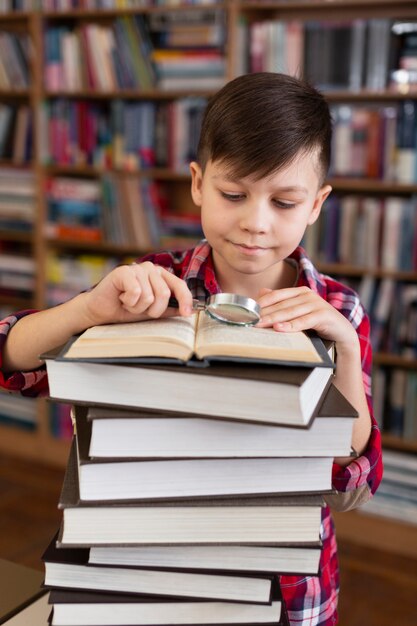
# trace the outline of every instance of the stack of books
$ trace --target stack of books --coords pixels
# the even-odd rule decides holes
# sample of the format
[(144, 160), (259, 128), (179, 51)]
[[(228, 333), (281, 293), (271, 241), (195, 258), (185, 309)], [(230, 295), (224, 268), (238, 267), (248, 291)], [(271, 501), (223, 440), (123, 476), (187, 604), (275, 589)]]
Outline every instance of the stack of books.
[(136, 323), (95, 327), (53, 353), (45, 355), (52, 399), (73, 403), (74, 436), (59, 505), (62, 510), (62, 525), (44, 554), (46, 586), (51, 589), (52, 626), (224, 624), (288, 624), (280, 591), (279, 574), (317, 575), (321, 551), (320, 530), (323, 494), (330, 492), (333, 457), (350, 455), (352, 430), (356, 412), (331, 382), (335, 365), (329, 355), (333, 346), (326, 346), (317, 338), (301, 333), (286, 335), (267, 329), (226, 326), (201, 313), (190, 318), (169, 318)]

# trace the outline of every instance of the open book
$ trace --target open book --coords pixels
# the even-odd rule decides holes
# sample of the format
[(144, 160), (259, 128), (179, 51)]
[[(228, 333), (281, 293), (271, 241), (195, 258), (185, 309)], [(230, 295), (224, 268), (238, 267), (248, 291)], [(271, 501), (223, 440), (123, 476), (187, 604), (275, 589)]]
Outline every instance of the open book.
[(66, 359), (87, 360), (107, 360), (111, 361), (144, 359), (149, 360), (172, 359), (184, 362), (199, 360), (247, 360), (266, 363), (276, 363), (308, 367), (323, 366), (334, 366), (320, 338), (302, 332), (286, 333), (278, 332), (272, 329), (226, 325), (212, 319), (203, 312), (188, 317), (175, 317), (129, 323), (96, 326), (88, 329), (68, 345), (61, 356)]

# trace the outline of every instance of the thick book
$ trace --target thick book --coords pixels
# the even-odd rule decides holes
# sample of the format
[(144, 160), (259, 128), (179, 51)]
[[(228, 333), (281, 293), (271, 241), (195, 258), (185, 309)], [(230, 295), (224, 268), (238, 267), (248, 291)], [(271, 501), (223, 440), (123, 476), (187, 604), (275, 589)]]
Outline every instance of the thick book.
[(288, 575), (303, 574), (318, 575), (321, 552), (321, 546), (245, 546), (210, 545), (212, 546), (164, 546), (114, 547), (92, 547), (89, 551), (88, 562), (92, 564), (143, 568), (168, 569), (194, 571), (219, 571), (273, 573), (279, 572)]
[(0, 624), (6, 623), (39, 598), (45, 594), (45, 590), (41, 587), (43, 580), (43, 576), (42, 572), (6, 560), (0, 559)]
[(291, 457), (215, 459), (159, 460), (129, 460), (119, 461), (91, 460), (88, 456), (88, 441), (81, 423), (73, 442), (77, 455), (80, 501), (116, 501), (150, 499), (155, 500), (178, 498), (230, 496), (241, 495), (272, 495), (290, 493), (307, 493), (331, 491), (331, 479), (333, 458), (329, 455), (321, 457)]
[(263, 423), (308, 426), (333, 376), (333, 367), (318, 367), (312, 368), (240, 364), (236, 363), (213, 363), (209, 368), (192, 368), (181, 365), (161, 365), (98, 363), (57, 359), (55, 351), (42, 356), (46, 362), (51, 399), (74, 403), (83, 403), (115, 406), (162, 412), (186, 414)]
[(76, 454), (72, 446), (68, 462), (58, 506), (62, 511), (62, 522), (57, 543), (58, 547), (75, 547), (139, 545), (286, 545), (292, 544), (320, 546), (321, 511), (325, 501), (321, 495), (307, 495), (212, 498), (173, 499), (156, 502), (144, 501), (94, 503), (80, 503)]
[(333, 367), (332, 362), (321, 339), (314, 333), (299, 332), (289, 333), (278, 332), (270, 328), (258, 328), (254, 326), (239, 326), (220, 323), (204, 312), (200, 312), (189, 317), (175, 317), (127, 323), (100, 325), (89, 328), (79, 336), (72, 338), (59, 357), (64, 359), (101, 360), (112, 362), (116, 360), (161, 359), (171, 359), (192, 364), (196, 361), (231, 360), (240, 360), (310, 367), (322, 366)]
[(49, 600), (53, 607), (52, 626), (96, 626), (96, 624), (111, 624), (115, 626), (139, 625), (144, 626), (180, 626), (184, 624), (191, 624), (205, 626), (224, 626), (228, 624), (237, 624), (244, 626), (259, 624), (274, 626), (288, 626), (289, 624), (280, 589), (278, 577), (273, 578), (271, 604), (254, 604), (233, 602), (182, 600), (146, 596), (138, 597), (127, 597), (120, 594), (98, 593), (74, 590), (51, 590)]
[(170, 415), (99, 406), (76, 405), (73, 411), (79, 444), (84, 445), (83, 454), (92, 459), (117, 460), (122, 459), (164, 459), (272, 457), (323, 456), (329, 455), (337, 457), (350, 455), (353, 425), (358, 413), (332, 383), (326, 393), (309, 428), (299, 428), (247, 423), (182, 415)]
[(234, 602), (245, 602), (267, 604), (271, 603), (272, 583), (271, 575), (259, 575), (251, 574), (239, 575), (231, 573), (209, 573), (138, 568), (96, 565), (88, 564), (89, 549), (71, 548), (56, 548), (56, 537), (54, 537), (42, 557), (45, 565), (45, 586), (49, 588), (82, 589), (92, 591), (106, 591), (127, 594), (144, 594), (154, 596), (219, 600)]

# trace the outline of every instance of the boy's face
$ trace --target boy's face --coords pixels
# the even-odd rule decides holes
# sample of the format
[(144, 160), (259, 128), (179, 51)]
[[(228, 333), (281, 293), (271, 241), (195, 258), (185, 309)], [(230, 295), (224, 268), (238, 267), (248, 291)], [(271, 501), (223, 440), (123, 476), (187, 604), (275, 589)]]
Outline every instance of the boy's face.
[(196, 205), (200, 206), (203, 231), (213, 250), (213, 256), (217, 277), (223, 290), (229, 290), (247, 287), (246, 292), (251, 291), (253, 296), (255, 284), (260, 289), (265, 286), (272, 289), (287, 286), (282, 284), (283, 270), (283, 261), (299, 244), (307, 226), (315, 222), (319, 215), (322, 204), (332, 189), (328, 185), (321, 188), (314, 155), (301, 155), (292, 164), (266, 178), (257, 181), (250, 178), (235, 180), (222, 163), (209, 161), (203, 174), (197, 163), (191, 163), (192, 185), (192, 196)]

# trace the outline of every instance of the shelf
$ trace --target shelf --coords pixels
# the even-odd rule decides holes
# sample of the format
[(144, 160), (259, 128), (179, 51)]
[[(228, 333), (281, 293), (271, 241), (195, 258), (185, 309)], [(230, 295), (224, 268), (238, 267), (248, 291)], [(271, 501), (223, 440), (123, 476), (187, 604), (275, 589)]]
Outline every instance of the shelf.
[(32, 162), (18, 163), (14, 162), (9, 159), (0, 158), (0, 168), (6, 168), (20, 170), (25, 170), (29, 171), (33, 169), (34, 165)]
[(417, 194), (417, 183), (413, 184), (403, 184), (392, 181), (388, 181), (368, 179), (332, 177), (327, 181), (335, 191), (346, 191), (358, 193), (370, 193), (393, 194)]
[(4, 230), (0, 228), (0, 241), (7, 241), (12, 242), (27, 243), (32, 244), (33, 240), (33, 236), (31, 232), (26, 232), (10, 230)]
[(247, 1), (243, 0), (237, 4), (239, 10), (243, 12), (256, 13), (264, 12), (293, 17), (296, 13), (300, 12), (296, 19), (308, 19), (312, 16), (321, 14), (326, 19), (331, 19), (336, 15), (343, 19), (348, 16), (357, 17), (364, 15), (370, 15), (374, 17), (383, 16), (393, 16), (393, 4), (395, 8), (395, 17), (398, 18), (407, 16), (411, 18), (417, 14), (417, 8), (415, 0), (398, 0), (394, 2), (390, 0), (279, 0), (259, 0)]
[(7, 12), (0, 12), (0, 24), (3, 28), (5, 22), (15, 22), (27, 20), (31, 17), (31, 13), (24, 11), (11, 11)]
[(364, 511), (350, 511), (341, 513), (333, 512), (336, 526), (336, 532), (339, 541), (348, 541), (364, 547), (369, 547), (412, 558), (417, 559), (416, 526), (408, 523), (390, 519), (386, 517), (373, 515), (369, 514)]
[(417, 452), (417, 440), (409, 440), (388, 434), (382, 433), (382, 438), (383, 446), (390, 449), (407, 452)]
[(69, 441), (57, 439), (50, 436), (40, 436), (38, 429), (30, 432), (17, 427), (0, 424), (0, 451), (4, 453), (13, 454), (14, 456), (28, 460), (39, 462), (64, 468), (67, 462), (70, 445)]
[(173, 100), (188, 97), (203, 97), (208, 98), (214, 94), (216, 90), (169, 90), (163, 91), (156, 88), (151, 90), (116, 90), (108, 92), (90, 91), (92, 90), (70, 91), (61, 90), (59, 91), (45, 91), (44, 96), (51, 99), (55, 98), (80, 99), (101, 100), (127, 99), (142, 100)]
[[(135, 170), (129, 171), (122, 169), (113, 168), (107, 169), (86, 165), (63, 166), (57, 165), (46, 165), (44, 168), (46, 173), (50, 175), (69, 175), (96, 176), (108, 172), (116, 172), (130, 176), (145, 176), (161, 180), (183, 181), (187, 182), (191, 180), (190, 175), (186, 172), (176, 172), (171, 169), (165, 168), (152, 168), (141, 170)], [(367, 179), (347, 178), (329, 178), (327, 183), (331, 185), (335, 191), (346, 191), (358, 193), (368, 193), (417, 194), (417, 184), (410, 185), (406, 185), (398, 183)]]
[(180, 182), (190, 182), (191, 178), (188, 173), (176, 172), (174, 170), (166, 168), (152, 168), (141, 170), (134, 170), (130, 171), (123, 169), (105, 169), (87, 165), (71, 166), (48, 165), (44, 167), (45, 174), (53, 176), (60, 175), (65, 175), (93, 177), (108, 173), (117, 173), (121, 175), (132, 176), (140, 176), (153, 178), (159, 180), (164, 180)]
[(34, 308), (33, 303), (33, 299), (29, 297), (25, 298), (16, 296), (10, 296), (1, 294), (0, 297), (1, 302), (1, 306), (9, 307), (15, 311), (19, 310), (28, 309)]
[(67, 250), (89, 252), (93, 254), (113, 255), (119, 257), (124, 257), (124, 256), (137, 258), (151, 252), (151, 250), (143, 250), (139, 251), (137, 247), (131, 246), (124, 246), (103, 242), (94, 242), (74, 240), (53, 239), (51, 238), (47, 240), (47, 248), (58, 250)]
[(333, 91), (327, 91), (323, 90), (323, 94), (330, 103), (337, 102), (392, 102), (410, 99), (417, 99), (417, 91), (414, 93), (405, 93), (398, 91), (392, 91), (388, 90), (384, 91), (368, 91), (364, 90), (355, 92), (346, 90), (340, 91), (337, 90)]
[(402, 369), (417, 369), (417, 359), (410, 359), (393, 354), (380, 352), (376, 352), (373, 357), (374, 365), (385, 366)]
[[(87, 90), (69, 91), (64, 90), (54, 91), (48, 90), (44, 92), (44, 96), (49, 99), (56, 98), (103, 100), (123, 99), (146, 100), (174, 100), (179, 98), (192, 97), (201, 97), (210, 98), (217, 90), (173, 90), (161, 91), (156, 86), (153, 90), (116, 90), (108, 92), (103, 92)], [(369, 91), (352, 92), (350, 91), (323, 91), (326, 98), (330, 103), (339, 102), (393, 102), (417, 98), (417, 91), (414, 93), (405, 93), (394, 91), (373, 92)]]
[(31, 97), (32, 90), (28, 88), (26, 89), (0, 89), (0, 100), (9, 99), (27, 99)]
[(46, 11), (42, 12), (42, 16), (50, 20), (75, 19), (98, 18), (103, 17), (108, 18), (112, 18), (124, 15), (146, 14), (155, 13), (165, 13), (171, 11), (179, 12), (184, 11), (206, 11), (223, 9), (227, 8), (227, 3), (208, 3), (206, 4), (187, 4), (170, 6), (169, 4), (156, 6), (147, 6), (131, 8), (98, 9), (96, 10), (76, 9), (61, 11)]
[(357, 266), (338, 263), (320, 263), (322, 262), (316, 264), (321, 273), (333, 275), (331, 274), (355, 277), (361, 277), (365, 275), (372, 276), (376, 278), (391, 278), (395, 280), (407, 282), (417, 282), (417, 271), (403, 271), (389, 270), (381, 268), (369, 268), (361, 266)]
[[(61, 97), (71, 104), (75, 99), (89, 101), (93, 107), (106, 108), (111, 100), (168, 102), (191, 96), (209, 98), (216, 91), (204, 89), (162, 91), (157, 88), (146, 90), (131, 89), (110, 91), (79, 90), (74, 92), (45, 90), (44, 85), (45, 59), (43, 55), (45, 27), (81, 27), (89, 22), (108, 26), (117, 18), (127, 15), (203, 12), (223, 11), (227, 22), (228, 39), (225, 48), (228, 78), (234, 74), (232, 68), (239, 46), (238, 19), (241, 15), (250, 23), (259, 20), (277, 18), (281, 20), (327, 20), (384, 17), (417, 19), (417, 0), (229, 0), (211, 4), (160, 5), (155, 7), (118, 8), (103, 10), (88, 10), (42, 11), (42, 1), (39, 11), (0, 13), (0, 28), (16, 32), (29, 31), (36, 52), (31, 65), (31, 86), (27, 89), (0, 89), (0, 101), (17, 106), (29, 104), (33, 112), (35, 157), (31, 163), (17, 164), (0, 159), (0, 168), (31, 169), (36, 179), (36, 224), (31, 233), (0, 230), (0, 240), (30, 249), (37, 262), (36, 292), (33, 297), (1, 296), (2, 304), (12, 311), (44, 305), (47, 288), (47, 269), (48, 254), (53, 252), (78, 254), (89, 253), (115, 257), (121, 260), (136, 257), (151, 251), (135, 247), (84, 241), (58, 240), (46, 237), (44, 228), (47, 214), (47, 199), (42, 192), (47, 176), (66, 176), (95, 179), (107, 173), (116, 173), (121, 177), (146, 177), (166, 182), (172, 212), (182, 211), (188, 197), (192, 211), (189, 189), (191, 179), (188, 171), (178, 172), (168, 168), (158, 168), (130, 171), (118, 168), (108, 169), (86, 165), (64, 166), (43, 164), (39, 136), (43, 120), (38, 114), (47, 102)], [(49, 421), (40, 410), (39, 428), (34, 433), (22, 432), (16, 428), (0, 427), (0, 450), (15, 451), (23, 457), (65, 466), (69, 443), (55, 439), (49, 434)], [(388, 181), (335, 177), (328, 180), (338, 194), (352, 193), (381, 196), (391, 194), (406, 197), (417, 193), (417, 183), (409, 185)], [(408, 94), (388, 89), (376, 92), (367, 90), (353, 92), (341, 89), (323, 92), (329, 103), (364, 103), (378, 108), (378, 103), (400, 103), (409, 98), (417, 99), (417, 94)], [(409, 272), (385, 270), (381, 268), (371, 269), (351, 265), (322, 263), (319, 270), (329, 274), (361, 277), (366, 274), (379, 278), (387, 277), (412, 284), (417, 282), (417, 271)], [(381, 353), (375, 355), (375, 363), (382, 366), (403, 368), (409, 370), (417, 369), (417, 359), (410, 361), (399, 356)], [(417, 452), (417, 442), (406, 441), (389, 435), (383, 435), (384, 446)], [(176, 247), (171, 241), (164, 239), (164, 247)]]

